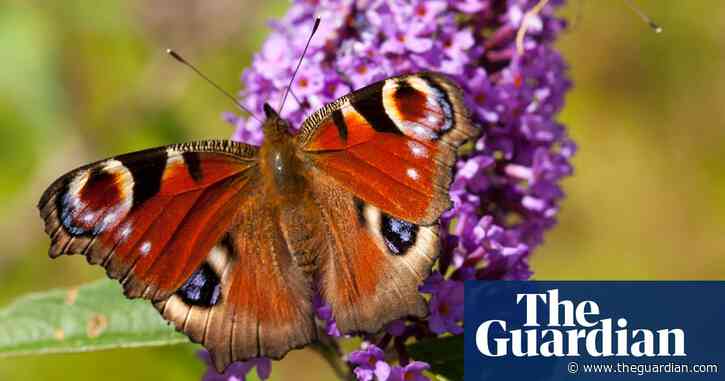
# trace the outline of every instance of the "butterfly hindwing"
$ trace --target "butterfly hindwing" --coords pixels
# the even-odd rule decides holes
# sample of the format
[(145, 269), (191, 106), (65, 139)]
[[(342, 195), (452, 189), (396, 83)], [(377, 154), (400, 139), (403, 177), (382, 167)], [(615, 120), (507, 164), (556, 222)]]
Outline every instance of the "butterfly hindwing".
[(359, 332), (376, 332), (387, 322), (409, 315), (423, 317), (426, 313), (425, 304), (417, 288), (427, 277), (438, 254), (438, 225), (421, 226), (398, 219), (363, 201), (338, 185), (337, 181), (321, 173), (315, 182), (315, 191), (326, 228), (326, 245), (321, 251), (319, 270), (323, 298), (331, 305), (338, 328), (342, 333)]
[(305, 120), (297, 139), (310, 163), (339, 181), (340, 185), (351, 191), (363, 200), (401, 219), (425, 225), (432, 224), (450, 205), (447, 190), (451, 180), (451, 172), (457, 147), (474, 135), (460, 89), (444, 76), (434, 73), (420, 73), (389, 78), (354, 92), (326, 106)]
[[(155, 306), (167, 320), (172, 321), (178, 329), (187, 333), (191, 339), (202, 344), (210, 351), (216, 368), (221, 371), (231, 362), (262, 356), (279, 359), (290, 350), (307, 344), (317, 338), (317, 334), (311, 302), (311, 282), (294, 264), (281, 230), (278, 210), (268, 205), (262, 192), (243, 200), (237, 218), (224, 237), (213, 249), (197, 277), (196, 286), (183, 288), (167, 300), (156, 302)], [(207, 282), (220, 284), (216, 293), (206, 286), (207, 302), (199, 306), (194, 297), (202, 295)]]

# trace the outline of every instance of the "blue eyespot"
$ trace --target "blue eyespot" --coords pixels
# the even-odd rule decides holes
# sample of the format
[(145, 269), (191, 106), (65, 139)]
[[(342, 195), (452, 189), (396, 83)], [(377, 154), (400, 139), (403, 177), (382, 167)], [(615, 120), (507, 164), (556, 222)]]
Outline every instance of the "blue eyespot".
[(418, 230), (418, 226), (416, 225), (402, 220), (396, 219), (386, 214), (382, 214), (381, 231), (384, 241), (391, 253), (395, 255), (402, 255), (406, 253), (408, 249), (415, 244)]
[(195, 272), (187, 280), (179, 289), (177, 293), (182, 299), (186, 303), (190, 305), (208, 307), (218, 304), (220, 297), (220, 282), (219, 278), (208, 264), (204, 264)]

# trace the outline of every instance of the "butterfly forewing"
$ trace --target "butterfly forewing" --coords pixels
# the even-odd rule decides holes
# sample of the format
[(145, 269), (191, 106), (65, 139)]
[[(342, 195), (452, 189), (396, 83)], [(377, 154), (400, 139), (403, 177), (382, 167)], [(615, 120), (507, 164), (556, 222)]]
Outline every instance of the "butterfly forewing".
[(408, 221), (426, 225), (433, 224), (450, 203), (447, 192), (451, 179), (451, 173), (457, 147), (474, 135), (460, 90), (445, 76), (434, 73), (421, 73), (390, 78), (352, 93), (325, 107), (311, 116), (303, 125), (297, 139), (306, 153), (306, 159), (337, 180), (341, 186), (356, 194), (360, 198), (394, 216)]
[[(214, 226), (230, 226), (235, 209), (227, 201), (240, 197), (254, 172), (254, 148), (237, 143), (221, 141), (205, 141), (141, 151), (100, 161), (74, 170), (57, 180), (43, 195), (38, 206), (45, 223), (45, 229), (51, 238), (50, 256), (55, 257), (64, 254), (84, 254), (90, 263), (99, 263), (106, 267), (109, 276), (122, 280), (127, 295), (161, 299), (173, 293), (199, 265), (208, 251), (223, 232), (210, 228)], [(174, 252), (173, 259), (165, 253)]]

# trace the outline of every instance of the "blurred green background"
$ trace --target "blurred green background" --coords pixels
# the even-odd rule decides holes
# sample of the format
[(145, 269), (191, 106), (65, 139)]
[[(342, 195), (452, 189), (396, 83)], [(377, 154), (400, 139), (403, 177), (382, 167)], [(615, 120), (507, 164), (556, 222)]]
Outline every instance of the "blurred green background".
[[(573, 0), (560, 12), (574, 23), (557, 44), (569, 62), (574, 85), (561, 118), (580, 147), (574, 162), (577, 173), (563, 183), (568, 196), (563, 205), (560, 222), (533, 257), (535, 279), (723, 279), (725, 275), (725, 73), (722, 69), (725, 52), (725, 2), (713, 0), (681, 1), (638, 1), (639, 5), (665, 28), (663, 34), (655, 34), (619, 1)], [(286, 1), (261, 2), (234, 0), (198, 1), (47, 1), (7, 0), (0, 3), (0, 266), (0, 307), (27, 292), (74, 285), (104, 276), (102, 271), (73, 256), (51, 261), (46, 256), (48, 243), (34, 205), (45, 187), (60, 174), (80, 164), (122, 152), (198, 138), (227, 138), (233, 131), (219, 115), (234, 108), (214, 90), (164, 54), (166, 46), (178, 49), (226, 88), (239, 89), (239, 75), (266, 36), (266, 20), (284, 14)], [(204, 368), (194, 357), (195, 345), (112, 351), (97, 353), (0, 359), (0, 380), (30, 380), (62, 377), (77, 380), (198, 380)], [(313, 352), (295, 351), (273, 369), (273, 379), (319, 380), (331, 375)]]

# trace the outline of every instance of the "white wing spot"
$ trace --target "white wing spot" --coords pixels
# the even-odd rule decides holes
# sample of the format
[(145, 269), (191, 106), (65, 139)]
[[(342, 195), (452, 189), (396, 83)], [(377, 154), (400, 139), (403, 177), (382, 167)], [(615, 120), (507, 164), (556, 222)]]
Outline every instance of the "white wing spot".
[(414, 180), (417, 180), (419, 177), (419, 175), (417, 171), (416, 170), (412, 168), (408, 168), (406, 172), (407, 176)]
[(141, 253), (141, 255), (145, 255), (148, 254), (151, 248), (151, 244), (149, 241), (145, 241), (140, 247), (139, 250)]
[(97, 228), (98, 231), (105, 231), (108, 227), (113, 225), (116, 221), (117, 217), (117, 213), (114, 209), (102, 218), (101, 222)]
[(408, 144), (409, 147), (411, 152), (414, 157), (423, 158), (428, 157), (428, 151), (426, 147), (419, 143), (415, 141), (409, 141)]
[(121, 240), (125, 240), (131, 234), (132, 230), (132, 226), (128, 223), (126, 223), (120, 232), (119, 236)]

